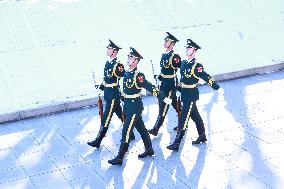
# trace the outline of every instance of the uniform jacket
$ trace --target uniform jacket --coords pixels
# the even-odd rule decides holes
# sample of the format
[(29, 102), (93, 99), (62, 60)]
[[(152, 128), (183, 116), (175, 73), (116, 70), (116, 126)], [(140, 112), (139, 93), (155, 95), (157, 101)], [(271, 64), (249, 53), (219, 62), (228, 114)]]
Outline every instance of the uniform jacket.
[[(104, 98), (105, 100), (120, 99), (121, 97), (119, 86), (119, 79), (123, 77), (125, 72), (123, 64), (121, 64), (118, 60), (117, 62), (117, 58), (112, 59), (114, 60), (108, 61), (106, 63), (104, 69), (104, 80), (102, 84), (104, 87)], [(116, 85), (117, 86), (112, 86), (112, 85)]]
[[(164, 92), (159, 91), (157, 87), (156, 87), (146, 80), (144, 73), (139, 72), (136, 68), (131, 71), (126, 71), (123, 80), (123, 94), (125, 98), (124, 99), (124, 105), (123, 110), (126, 115), (138, 114), (141, 115), (144, 108), (143, 106), (142, 99), (140, 95), (141, 91), (143, 88), (147, 90), (153, 94), (153, 95), (158, 97), (161, 101), (162, 100), (166, 97), (163, 93)], [(134, 97), (132, 98), (127, 98), (132, 95)]]
[(206, 73), (201, 63), (197, 63), (194, 57), (191, 61), (183, 60), (181, 63), (180, 74), (181, 76), (179, 86), (180, 86), (181, 94), (181, 101), (184, 102), (193, 101), (197, 101), (199, 98), (199, 91), (197, 87), (189, 88), (191, 87), (185, 87), (190, 85), (193, 86), (197, 84), (200, 78), (207, 82), (213, 89), (218, 90), (219, 86), (213, 79), (210, 75)]
[[(160, 76), (161, 80), (161, 84), (160, 89), (163, 91), (171, 91), (176, 89), (176, 87), (175, 76), (178, 69), (180, 67), (181, 59), (179, 55), (174, 53), (174, 51), (172, 50), (167, 53), (163, 54), (162, 55), (160, 63), (161, 72)], [(166, 78), (170, 75), (174, 76), (170, 78)]]

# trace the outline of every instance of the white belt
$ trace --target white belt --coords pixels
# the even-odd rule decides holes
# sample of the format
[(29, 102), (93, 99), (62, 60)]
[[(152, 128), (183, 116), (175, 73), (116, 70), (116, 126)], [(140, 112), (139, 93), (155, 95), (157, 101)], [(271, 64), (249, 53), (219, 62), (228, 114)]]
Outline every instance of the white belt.
[(141, 94), (139, 93), (131, 95), (123, 94), (124, 98), (137, 98), (141, 96)]
[(196, 84), (194, 84), (188, 85), (181, 82), (180, 85), (181, 88), (195, 88), (196, 86)]
[(118, 86), (118, 83), (114, 83), (108, 84), (107, 83), (103, 85), (106, 87), (113, 87)]
[(160, 75), (164, 78), (173, 78), (177, 75), (174, 74), (170, 75), (166, 75), (161, 73)]

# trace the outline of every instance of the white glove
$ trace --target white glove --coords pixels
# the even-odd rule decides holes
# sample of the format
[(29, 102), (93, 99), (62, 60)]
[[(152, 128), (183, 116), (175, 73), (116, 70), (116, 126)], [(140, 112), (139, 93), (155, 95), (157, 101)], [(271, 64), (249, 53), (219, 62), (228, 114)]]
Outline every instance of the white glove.
[(224, 89), (220, 87), (218, 90), (219, 94), (225, 95), (224, 94)]
[(176, 96), (179, 97), (181, 96), (181, 93), (178, 91), (176, 91)]
[(171, 104), (172, 103), (172, 99), (171, 99), (167, 97), (163, 100), (166, 104)]

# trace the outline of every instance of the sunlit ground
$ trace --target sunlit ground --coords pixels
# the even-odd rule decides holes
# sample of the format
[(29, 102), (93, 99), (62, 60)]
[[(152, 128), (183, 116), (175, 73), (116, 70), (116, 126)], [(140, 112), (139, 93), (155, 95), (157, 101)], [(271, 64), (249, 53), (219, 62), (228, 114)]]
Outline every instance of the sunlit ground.
[[(0, 188), (139, 188), (280, 188), (284, 186), (284, 168), (282, 163), (284, 155), (281, 149), (284, 145), (283, 114), (281, 110), (284, 104), (281, 96), (284, 91), (284, 71), (219, 83), (225, 91), (217, 92), (206, 86), (199, 87), (201, 93), (198, 107), (205, 123), (208, 142), (197, 146), (192, 146), (190, 142), (198, 136), (193, 121), (189, 122), (187, 133), (177, 153), (167, 150), (166, 146), (174, 140), (176, 133), (172, 130), (177, 124), (177, 118), (171, 107), (164, 124), (157, 137), (151, 137), (155, 152), (155, 156), (141, 160), (136, 156), (144, 150), (143, 141), (135, 130), (136, 139), (131, 144), (122, 166), (112, 166), (106, 162), (117, 154), (121, 136), (121, 122), (115, 115), (112, 119), (109, 130), (99, 149), (89, 147), (86, 142), (94, 139), (99, 129), (98, 108), (88, 108), (42, 117), (4, 124), (0, 128)], [(156, 97), (147, 97), (143, 99), (145, 107), (143, 117), (146, 127), (151, 128), (155, 122), (158, 110)]]

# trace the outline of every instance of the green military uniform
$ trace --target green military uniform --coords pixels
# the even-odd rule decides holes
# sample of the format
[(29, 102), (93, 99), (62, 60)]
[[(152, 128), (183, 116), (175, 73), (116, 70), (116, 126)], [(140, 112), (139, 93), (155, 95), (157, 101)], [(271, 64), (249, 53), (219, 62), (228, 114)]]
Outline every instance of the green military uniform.
[[(177, 83), (176, 79), (176, 74), (180, 66), (181, 60), (180, 56), (177, 54), (175, 54), (173, 50), (170, 51), (162, 55), (160, 62), (161, 72), (158, 78), (161, 82), (160, 90), (164, 92), (164, 93), (168, 98), (172, 99), (172, 105), (176, 112), (177, 112), (181, 111), (178, 109), (176, 91), (176, 83)], [(163, 102), (162, 102), (160, 103), (159, 104), (159, 114), (155, 124), (153, 128), (149, 130), (149, 133), (154, 135), (156, 136), (159, 130), (159, 129), (162, 125), (169, 108), (169, 105)], [(173, 35), (168, 32), (167, 33), (168, 36), (164, 39), (166, 40), (170, 40), (174, 42), (174, 43), (180, 41), (173, 36)]]
[[(90, 145), (90, 146), (99, 148), (100, 144), (108, 129), (109, 124), (114, 112), (122, 121), (124, 120), (122, 110), (122, 108), (120, 104), (121, 94), (119, 87), (119, 79), (123, 77), (125, 72), (123, 64), (118, 61), (117, 62), (117, 58), (113, 58), (112, 60), (108, 60), (105, 65), (104, 70), (104, 75), (103, 82), (100, 86), (100, 89), (104, 91), (104, 98), (106, 102), (105, 109), (101, 122), (101, 125), (100, 130), (95, 140), (86, 144)], [(110, 39), (107, 48), (111, 48), (119, 50), (121, 48), (113, 43)], [(133, 140), (134, 136), (132, 132), (131, 139), (132, 137)]]
[[(200, 78), (207, 82), (213, 89), (218, 90), (219, 86), (213, 79), (210, 75), (206, 73), (201, 63), (197, 63), (195, 57), (189, 61), (187, 60), (182, 61), (180, 71), (181, 78), (179, 83), (181, 95), (181, 99), (183, 106), (181, 113), (181, 118), (178, 125), (179, 126), (177, 135), (175, 140), (173, 144), (166, 147), (171, 150), (175, 150), (178, 151), (179, 145), (182, 139), (187, 128), (187, 124), (190, 117), (195, 122), (198, 132), (199, 136), (197, 140), (192, 143), (197, 144), (201, 142), (205, 142), (206, 140), (205, 130), (203, 121), (197, 109), (196, 102), (199, 98), (199, 91), (196, 85)], [(201, 48), (195, 43), (191, 40), (189, 38), (187, 42), (187, 47), (194, 47), (196, 50)]]
[[(118, 156), (112, 160), (107, 161), (115, 166), (117, 164), (122, 165), (123, 158), (128, 149), (129, 140), (130, 134), (135, 126), (141, 137), (145, 147), (145, 152), (139, 155), (138, 158), (143, 158), (147, 156), (152, 156), (154, 153), (152, 146), (151, 140), (143, 121), (142, 116), (142, 112), (144, 108), (140, 92), (143, 88), (149, 91), (156, 96), (161, 100), (165, 98), (165, 97), (161, 91), (145, 79), (145, 75), (137, 70), (137, 67), (132, 70), (126, 71), (124, 76), (123, 83), (123, 87), (124, 105), (123, 109), (125, 113), (125, 121), (122, 132), (122, 138)], [(134, 48), (131, 48), (130, 55), (135, 57), (139, 60), (143, 58)]]

